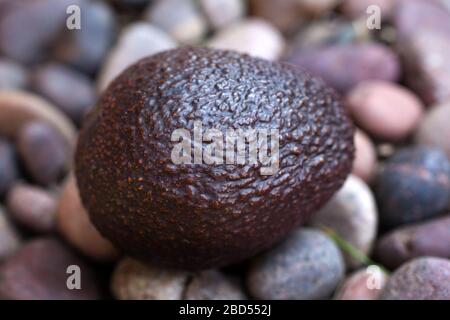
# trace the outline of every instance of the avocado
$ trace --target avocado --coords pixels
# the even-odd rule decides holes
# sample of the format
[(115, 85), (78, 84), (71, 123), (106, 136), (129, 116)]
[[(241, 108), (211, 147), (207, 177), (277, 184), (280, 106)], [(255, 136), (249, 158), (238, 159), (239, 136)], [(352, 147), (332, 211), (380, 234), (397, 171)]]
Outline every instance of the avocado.
[[(351, 170), (354, 150), (352, 124), (338, 96), (321, 81), (291, 66), (255, 58), (232, 51), (186, 47), (167, 51), (145, 58), (128, 68), (111, 83), (95, 107), (87, 116), (81, 130), (76, 152), (76, 175), (82, 201), (97, 229), (116, 246), (130, 256), (164, 267), (193, 270), (224, 266), (245, 259), (276, 243), (323, 205), (343, 183)], [(228, 140), (232, 132), (257, 134)], [(256, 160), (252, 155), (256, 144), (258, 153)]]

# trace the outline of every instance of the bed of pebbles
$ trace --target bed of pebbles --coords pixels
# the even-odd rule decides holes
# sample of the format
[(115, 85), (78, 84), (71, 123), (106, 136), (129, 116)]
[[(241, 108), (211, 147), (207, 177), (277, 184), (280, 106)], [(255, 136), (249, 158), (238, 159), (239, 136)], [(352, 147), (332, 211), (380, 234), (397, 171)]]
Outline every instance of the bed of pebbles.
[[(450, 299), (450, 59), (450, 0), (115, 0), (0, 0), (0, 298), (7, 299), (427, 299)], [(356, 152), (353, 173), (338, 193), (303, 227), (289, 235), (283, 243), (239, 265), (196, 273), (161, 269), (123, 256), (95, 230), (80, 201), (75, 179), (71, 171), (74, 146), (83, 117), (112, 79), (128, 66), (142, 57), (182, 45), (197, 45), (231, 49), (267, 59), (281, 61), (304, 68), (319, 76), (340, 92), (357, 127), (355, 135)], [(81, 31), (66, 28), (67, 6), (75, 4), (81, 8)], [(381, 10), (381, 29), (368, 30), (366, 8), (375, 3)], [(69, 265), (80, 266), (82, 290), (70, 290), (67, 285)]]

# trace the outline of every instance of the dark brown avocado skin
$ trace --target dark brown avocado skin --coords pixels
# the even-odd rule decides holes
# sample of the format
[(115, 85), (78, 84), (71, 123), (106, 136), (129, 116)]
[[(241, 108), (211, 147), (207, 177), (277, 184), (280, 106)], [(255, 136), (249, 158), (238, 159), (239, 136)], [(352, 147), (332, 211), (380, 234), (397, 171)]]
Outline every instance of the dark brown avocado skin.
[[(239, 261), (273, 245), (320, 207), (338, 190), (351, 170), (353, 157), (353, 127), (339, 99), (334, 92), (319, 80), (289, 66), (270, 62), (229, 51), (187, 47), (168, 51), (143, 59), (123, 72), (108, 88), (93, 111), (88, 115), (80, 134), (76, 154), (76, 174), (82, 200), (96, 226), (102, 234), (128, 255), (165, 267), (195, 270), (222, 266)], [(280, 168), (275, 175), (262, 176), (256, 165), (218, 165), (196, 164), (174, 165), (171, 159), (171, 151), (175, 143), (170, 141), (174, 129), (183, 128), (193, 131), (193, 120), (201, 120), (204, 128), (220, 128), (224, 133), (226, 129), (275, 128), (280, 130), (279, 152)]]

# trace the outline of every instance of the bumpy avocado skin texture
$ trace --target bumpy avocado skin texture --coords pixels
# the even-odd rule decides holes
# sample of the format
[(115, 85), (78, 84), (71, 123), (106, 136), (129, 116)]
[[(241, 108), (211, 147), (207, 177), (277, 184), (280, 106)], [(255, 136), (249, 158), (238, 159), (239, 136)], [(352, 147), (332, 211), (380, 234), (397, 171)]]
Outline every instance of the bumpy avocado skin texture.
[[(98, 230), (127, 254), (161, 266), (194, 270), (221, 266), (237, 262), (273, 245), (325, 203), (342, 184), (351, 170), (353, 155), (353, 127), (338, 97), (319, 80), (289, 66), (254, 58), (234, 52), (201, 48), (182, 48), (164, 52), (144, 59), (127, 69), (109, 86), (96, 107), (87, 117), (81, 131), (76, 153), (76, 174), (82, 200)], [(193, 132), (194, 120), (200, 120), (204, 128), (218, 128), (224, 133), (226, 129), (275, 128), (280, 130), (279, 151), (280, 166), (277, 174), (264, 176), (260, 172), (260, 166), (242, 165), (173, 164), (170, 153), (175, 142), (171, 142), (171, 133), (178, 128), (185, 128)]]

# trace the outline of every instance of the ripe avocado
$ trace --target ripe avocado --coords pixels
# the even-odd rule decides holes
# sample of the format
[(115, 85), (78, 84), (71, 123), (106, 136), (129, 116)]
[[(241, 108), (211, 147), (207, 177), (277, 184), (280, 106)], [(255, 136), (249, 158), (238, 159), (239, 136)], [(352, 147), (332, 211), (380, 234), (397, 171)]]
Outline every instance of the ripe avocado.
[[(291, 66), (271, 62), (230, 51), (186, 47), (163, 52), (139, 61), (116, 78), (87, 117), (81, 131), (76, 152), (76, 174), (82, 200), (96, 226), (102, 234), (128, 255), (166, 267), (186, 269), (202, 269), (227, 265), (249, 257), (280, 240), (326, 202), (342, 184), (351, 169), (354, 150), (353, 143), (353, 127), (337, 95), (321, 81)], [(174, 164), (171, 155), (175, 142), (170, 139), (175, 129), (184, 128), (193, 133), (196, 120), (205, 128), (216, 128), (223, 132), (229, 129), (279, 129), (279, 170), (273, 175), (261, 175), (262, 164)]]

